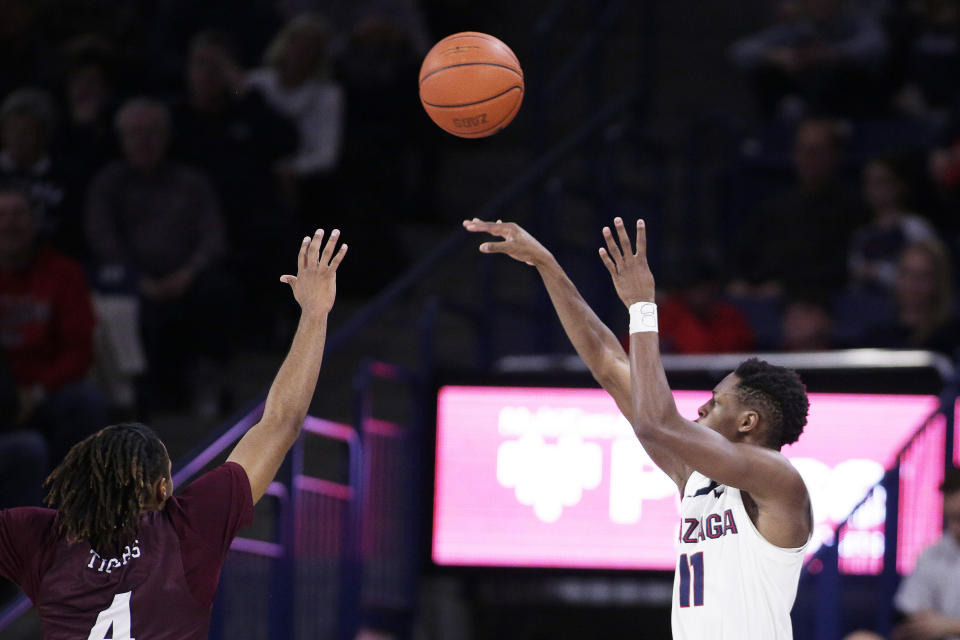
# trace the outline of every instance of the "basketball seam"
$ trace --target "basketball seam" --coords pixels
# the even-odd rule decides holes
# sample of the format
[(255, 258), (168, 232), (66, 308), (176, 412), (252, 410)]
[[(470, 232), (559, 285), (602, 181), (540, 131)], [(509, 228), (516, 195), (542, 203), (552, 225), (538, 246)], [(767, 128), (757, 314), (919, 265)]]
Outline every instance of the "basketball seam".
[[(516, 114), (519, 109), (519, 104), (513, 107), (510, 112), (505, 115), (495, 124), (487, 128), (475, 131), (465, 132), (460, 132), (467, 134), (463, 137), (477, 137), (478, 135), (499, 127), (504, 128), (500, 126), (505, 120), (507, 120)], [(454, 135), (458, 135), (455, 132)]]
[(518, 75), (519, 78), (523, 79), (522, 73), (508, 66), (495, 63), (485, 62), (471, 62), (469, 63), (460, 63), (441, 67), (432, 71), (426, 75), (420, 78), (420, 82), (421, 86), (426, 79), (439, 72), (448, 69), (465, 66), (479, 66), (483, 65), (499, 67), (510, 71)]
[(445, 105), (435, 104), (422, 100), (423, 104), (431, 107), (443, 109), (450, 108), (457, 108), (478, 105), (503, 96), (516, 89), (523, 90), (523, 87), (519, 85), (515, 85), (502, 92), (479, 101), (469, 103), (449, 105)]
[[(468, 34), (455, 34), (447, 37), (438, 42), (445, 42), (449, 40), (464, 38), (476, 38), (483, 39), (487, 41), (502, 44), (506, 47), (505, 43), (504, 43), (498, 39), (477, 33), (472, 33)], [(507, 46), (507, 50), (515, 60), (519, 67), (519, 60), (515, 54)]]

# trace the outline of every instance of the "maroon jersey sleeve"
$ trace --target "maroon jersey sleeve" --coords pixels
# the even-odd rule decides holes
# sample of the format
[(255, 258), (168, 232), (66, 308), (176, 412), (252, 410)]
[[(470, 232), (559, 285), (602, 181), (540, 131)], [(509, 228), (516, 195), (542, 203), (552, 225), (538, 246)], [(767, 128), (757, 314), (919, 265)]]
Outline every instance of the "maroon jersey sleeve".
[(54, 530), (55, 511), (48, 509), (25, 507), (0, 511), (0, 575), (17, 584), (35, 602), (38, 592), (41, 567), (50, 548), (50, 537)]
[(250, 483), (245, 471), (239, 464), (228, 462), (203, 475), (188, 486), (181, 495), (168, 501), (166, 510), (178, 533), (181, 543), (181, 554), (185, 576), (192, 593), (205, 606), (212, 606), (221, 568), (232, 540), (240, 530), (253, 522), (254, 511)]

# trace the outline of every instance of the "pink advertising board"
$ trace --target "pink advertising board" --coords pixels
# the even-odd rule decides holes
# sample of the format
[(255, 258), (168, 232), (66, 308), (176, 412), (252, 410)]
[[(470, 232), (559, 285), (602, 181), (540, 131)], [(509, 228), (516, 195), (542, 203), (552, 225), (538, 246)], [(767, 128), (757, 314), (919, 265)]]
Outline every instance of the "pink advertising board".
[[(679, 515), (679, 495), (673, 482), (651, 462), (610, 396), (600, 389), (469, 386), (444, 386), (438, 392), (432, 560), (438, 565), (610, 569), (673, 570)], [(811, 394), (810, 420), (799, 442), (783, 450), (807, 482), (813, 502), (816, 530), (812, 551), (833, 538), (834, 525), (845, 518), (893, 463), (898, 452), (937, 405), (933, 396)], [(870, 572), (883, 552), (883, 495), (876, 496), (858, 515), (857, 522), (846, 531), (839, 550), (851, 571)], [(675, 398), (681, 414), (695, 418), (697, 407), (709, 399), (709, 391), (676, 391)], [(919, 537), (926, 542), (939, 533), (939, 521), (931, 518), (930, 530)]]

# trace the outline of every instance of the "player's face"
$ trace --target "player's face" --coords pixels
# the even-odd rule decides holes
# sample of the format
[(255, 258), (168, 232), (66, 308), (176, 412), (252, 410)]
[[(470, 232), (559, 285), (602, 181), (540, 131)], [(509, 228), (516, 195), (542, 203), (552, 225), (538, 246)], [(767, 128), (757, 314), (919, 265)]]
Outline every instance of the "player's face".
[(735, 389), (740, 379), (733, 373), (729, 373), (713, 390), (711, 399), (699, 407), (697, 422), (717, 432), (731, 440), (736, 439), (739, 421), (743, 412)]
[(950, 533), (960, 545), (960, 491), (944, 495), (943, 509), (946, 531)]

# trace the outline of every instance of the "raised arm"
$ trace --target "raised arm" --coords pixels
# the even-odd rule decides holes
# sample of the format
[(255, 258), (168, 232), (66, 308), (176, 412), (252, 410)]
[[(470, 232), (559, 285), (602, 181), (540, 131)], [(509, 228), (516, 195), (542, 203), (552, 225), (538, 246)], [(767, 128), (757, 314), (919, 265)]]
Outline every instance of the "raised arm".
[[(755, 411), (738, 411), (734, 394), (718, 387), (712, 400), (701, 408), (696, 422), (684, 419), (678, 412), (660, 359), (658, 335), (654, 321), (646, 326), (631, 327), (630, 346), (630, 363), (634, 429), (644, 447), (650, 444), (676, 456), (683, 463), (714, 481), (746, 491), (756, 503), (761, 513), (758, 528), (770, 542), (784, 547), (801, 546), (809, 533), (808, 520), (809, 498), (800, 475), (782, 454), (767, 447), (734, 441), (700, 421), (719, 424), (721, 412), (732, 411), (723, 422), (739, 431), (741, 418), (747, 428), (760, 419)], [(621, 218), (616, 218), (615, 226), (622, 252), (608, 227), (603, 230), (607, 247), (600, 249), (601, 258), (610, 272), (619, 295), (628, 309), (637, 304), (653, 305), (655, 291), (654, 280), (645, 258), (646, 243), (644, 221), (637, 221), (637, 249), (634, 253)], [(641, 307), (630, 312), (655, 319), (655, 309)], [(735, 414), (737, 421), (730, 421)]]
[[(487, 222), (475, 219), (463, 221), (463, 225), (468, 231), (488, 233), (503, 238), (502, 242), (485, 242), (479, 246), (482, 253), (502, 253), (536, 268), (546, 288), (556, 312), (567, 335), (578, 354), (599, 384), (611, 395), (623, 415), (630, 419), (633, 411), (630, 383), (630, 370), (627, 355), (611, 330), (597, 317), (554, 257), (543, 245), (516, 223)], [(681, 489), (689, 473), (674, 455), (645, 445), (647, 452), (658, 466), (674, 480)]]
[(300, 249), (297, 276), (283, 275), (281, 281), (290, 285), (301, 308), (300, 320), (289, 351), (269, 391), (262, 419), (246, 433), (231, 453), (228, 460), (240, 464), (245, 470), (250, 481), (254, 504), (260, 499), (268, 488), (288, 451), (298, 437), (317, 383), (325, 342), (328, 315), (333, 305), (336, 293), (336, 271), (347, 250), (346, 243), (334, 254), (339, 231), (334, 229), (321, 254), (324, 232), (318, 229), (314, 236), (304, 238)]

